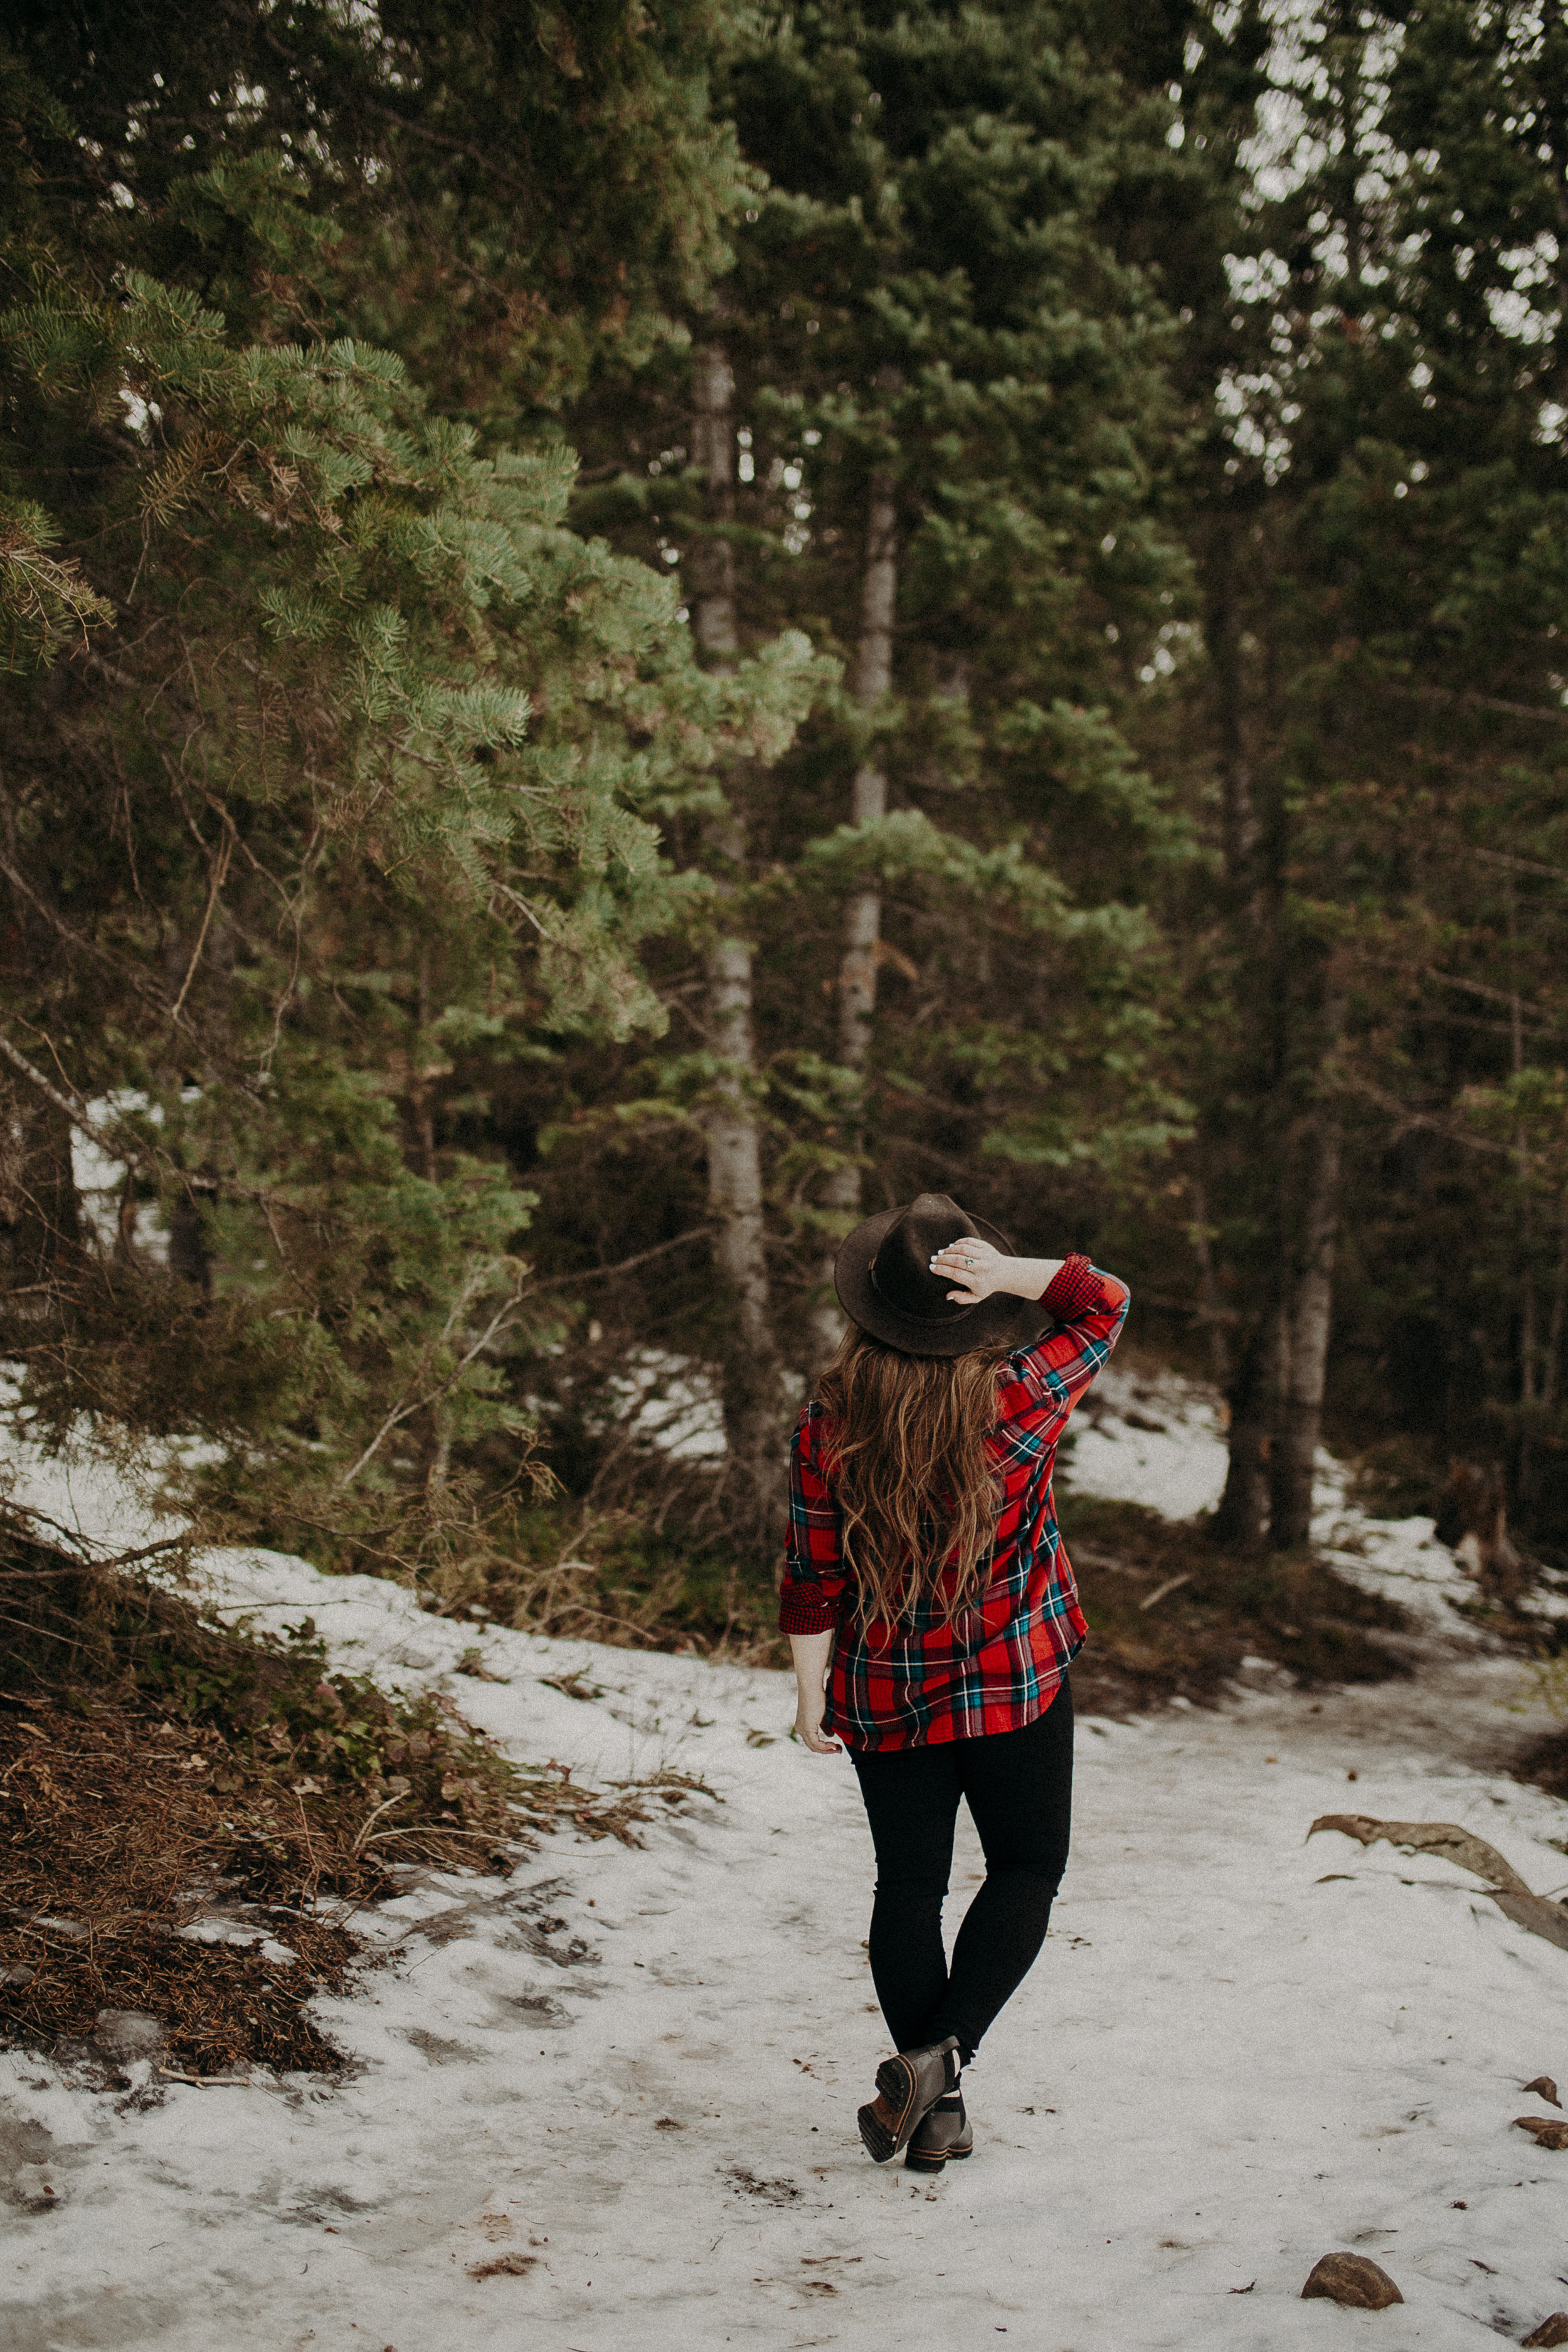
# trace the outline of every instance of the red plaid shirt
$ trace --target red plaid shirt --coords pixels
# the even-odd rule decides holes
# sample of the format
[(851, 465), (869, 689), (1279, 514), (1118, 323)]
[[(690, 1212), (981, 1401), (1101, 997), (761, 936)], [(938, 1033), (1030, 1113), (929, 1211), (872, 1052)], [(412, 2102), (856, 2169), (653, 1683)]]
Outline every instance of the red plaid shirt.
[(910, 1618), (856, 1624), (851, 1571), (843, 1564), (840, 1514), (823, 1465), (833, 1428), (820, 1403), (810, 1402), (801, 1415), (792, 1447), (789, 1531), (778, 1622), (785, 1633), (837, 1633), (823, 1726), (853, 1750), (888, 1750), (1020, 1729), (1048, 1708), (1088, 1631), (1055, 1517), (1052, 1474), (1057, 1447), (1068, 1415), (1110, 1357), (1127, 1311), (1128, 1289), (1080, 1255), (1068, 1258), (1041, 1301), (1061, 1328), (1008, 1360), (1002, 1371), (1000, 1426), (988, 1442), (1003, 1484), (1003, 1497), (980, 1600), (946, 1623), (935, 1596), (929, 1594)]

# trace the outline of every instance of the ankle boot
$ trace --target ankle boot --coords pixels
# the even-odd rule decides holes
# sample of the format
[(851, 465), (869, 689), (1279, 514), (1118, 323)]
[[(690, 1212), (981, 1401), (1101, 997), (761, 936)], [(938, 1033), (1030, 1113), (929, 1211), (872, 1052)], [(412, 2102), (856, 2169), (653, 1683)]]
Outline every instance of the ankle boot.
[(876, 2162), (887, 2162), (903, 2147), (925, 2115), (941, 2096), (956, 2089), (961, 2070), (956, 2038), (950, 2036), (938, 2044), (900, 2053), (879, 2066), (876, 2078), (878, 2098), (858, 2110), (858, 2123), (863, 2141)]
[(925, 2115), (909, 2144), (905, 2158), (907, 2168), (930, 2173), (940, 2173), (948, 2160), (968, 2158), (973, 2149), (973, 2132), (966, 2116), (962, 2091), (941, 2096)]

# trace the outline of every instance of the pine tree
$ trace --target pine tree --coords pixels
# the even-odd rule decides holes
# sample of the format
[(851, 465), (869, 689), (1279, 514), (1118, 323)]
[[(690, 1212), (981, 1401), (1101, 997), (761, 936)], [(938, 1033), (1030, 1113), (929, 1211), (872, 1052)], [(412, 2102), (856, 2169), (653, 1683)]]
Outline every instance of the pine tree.
[[(526, 1436), (505, 1359), (532, 1311), (518, 1245), (531, 1204), (500, 1157), (436, 1148), (428, 1087), (459, 1054), (496, 1070), (563, 1033), (625, 1036), (663, 1019), (637, 963), (638, 943), (677, 910), (651, 812), (704, 797), (712, 763), (777, 755), (805, 699), (791, 650), (720, 680), (696, 669), (669, 583), (563, 528), (570, 454), (481, 452), (473, 429), (435, 415), (397, 355), (350, 338), (284, 340), (301, 306), (290, 271), (334, 237), (283, 151), (149, 174), (127, 204), (97, 208), (98, 155), (36, 72), (6, 59), (7, 114), (26, 133), (8, 202), (0, 493), (8, 520), (0, 586), (14, 653), (3, 720), (5, 875), (14, 896), (5, 1048), (15, 1105), (8, 1343), (41, 1424), (59, 1430), (85, 1408), (138, 1428), (202, 1432), (231, 1444), (236, 1488), (261, 1492), (289, 1531), (399, 1545), (396, 1522), (490, 1431)], [(83, 1216), (70, 1179), (69, 1136), (126, 1171), (118, 1216)], [(142, 265), (173, 250), (173, 279)]]
[[(1474, 1444), (1474, 1391), (1497, 1384), (1474, 1360), (1466, 1324), (1510, 1346), (1480, 1293), (1497, 1276), (1483, 1250), (1472, 1288), (1436, 1238), (1467, 1255), (1443, 1195), (1494, 1228), (1498, 1142), (1465, 1137), (1464, 1093), (1505, 1054), (1523, 1076), (1521, 1009), (1551, 927), (1525, 945), (1510, 906), (1521, 848), (1552, 865), (1561, 808), (1553, 640), (1563, 624), (1555, 570), (1530, 559), (1549, 540), (1563, 489), (1541, 331), (1528, 322), (1542, 248), (1524, 238), (1554, 202), (1562, 165), (1539, 128), (1551, 119), (1552, 43), (1537, 58), (1526, 25), (1457, 5), (1406, 21), (1337, 10), (1286, 34), (1269, 61), (1278, 96), (1232, 215), (1227, 286), (1194, 320), (1194, 341), (1214, 355), (1218, 429), (1203, 457), (1194, 540), (1205, 582), (1224, 874), (1199, 992), (1215, 1015), (1192, 1080), (1220, 1254), (1241, 1318), (1222, 1534), (1290, 1546), (1307, 1539), (1340, 1259), (1339, 1393), (1384, 1413), (1389, 1317), (1426, 1360), (1407, 1383), (1460, 1444)], [(1250, 126), (1255, 35), (1241, 26), (1251, 49), (1213, 78), (1235, 135)], [(1543, 1378), (1525, 1275), (1519, 1344)]]
[(868, 1166), (890, 1198), (934, 1181), (1036, 1223), (1041, 1168), (1087, 1225), (1089, 1161), (1155, 1156), (1180, 1114), (1152, 1055), (1157, 948), (1136, 902), (1152, 866), (1182, 847), (1112, 717), (1182, 613), (1183, 566), (1153, 520), (1153, 473), (1169, 430), (1159, 305), (1100, 225), (1123, 171), (1164, 142), (1165, 102), (1129, 109), (1111, 78), (1091, 70), (1047, 10), (928, 8), (899, 13), (825, 6), (764, 16), (731, 50), (718, 88), (769, 188), (752, 201), (721, 299), (691, 320), (692, 354), (601, 385), (572, 418), (590, 459), (577, 512), (622, 545), (679, 566), (695, 633), (713, 660), (794, 624), (838, 661), (844, 677), (776, 775), (737, 778), (726, 828), (681, 852), (725, 876), (742, 954), (750, 1044), (725, 1057), (773, 1213), (766, 1267), (779, 1354), (809, 1370), (833, 1328), (821, 1254), (855, 1218)]

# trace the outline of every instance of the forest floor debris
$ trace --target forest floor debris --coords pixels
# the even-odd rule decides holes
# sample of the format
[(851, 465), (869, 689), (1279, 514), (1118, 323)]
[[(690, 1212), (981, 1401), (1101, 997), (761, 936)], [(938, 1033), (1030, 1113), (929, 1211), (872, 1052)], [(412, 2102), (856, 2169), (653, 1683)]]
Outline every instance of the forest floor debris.
[(628, 1840), (673, 1790), (585, 1790), (559, 1764), (521, 1767), (465, 1719), (446, 1689), (393, 1695), (334, 1662), (308, 1614), (269, 1630), (215, 1623), (186, 1593), (104, 1564), (91, 1544), (59, 1528), (47, 1544), (15, 1510), (0, 1520), (0, 1600), (8, 1636), (0, 1670), (0, 2032), (130, 2081), (134, 2068), (113, 2019), (145, 2014), (162, 2021), (163, 2043), (147, 2061), (200, 2077), (247, 2066), (328, 2072), (342, 2063), (309, 2012), (318, 1991), (342, 1991), (364, 1945), (355, 1923), (365, 1906), (399, 1892), (409, 1869), (510, 1871), (554, 1825)]

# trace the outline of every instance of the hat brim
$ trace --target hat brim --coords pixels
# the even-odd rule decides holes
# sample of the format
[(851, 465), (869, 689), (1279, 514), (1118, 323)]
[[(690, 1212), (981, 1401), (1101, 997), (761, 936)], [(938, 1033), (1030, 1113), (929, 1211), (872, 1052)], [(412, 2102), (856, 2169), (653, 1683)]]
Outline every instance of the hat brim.
[[(1026, 1347), (1050, 1328), (1054, 1319), (1038, 1302), (998, 1293), (946, 1318), (914, 1317), (889, 1305), (871, 1286), (870, 1266), (884, 1236), (903, 1211), (896, 1206), (865, 1220), (842, 1242), (835, 1261), (835, 1288), (844, 1310), (863, 1331), (902, 1352), (925, 1357), (952, 1357), (978, 1349)], [(1005, 1255), (1013, 1255), (1010, 1242), (999, 1229), (970, 1211), (970, 1220), (981, 1236)]]

